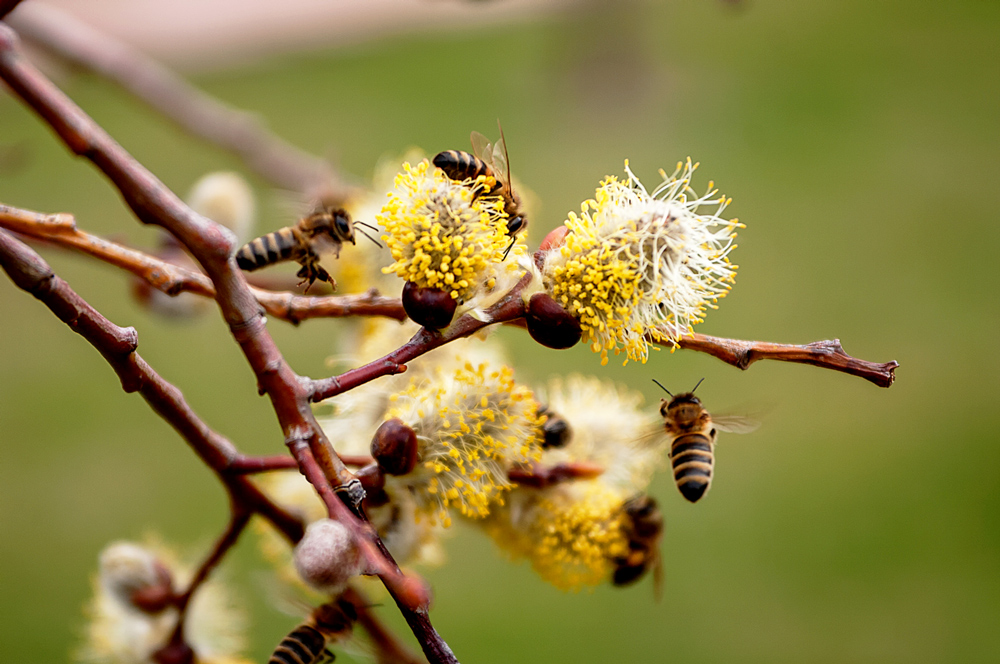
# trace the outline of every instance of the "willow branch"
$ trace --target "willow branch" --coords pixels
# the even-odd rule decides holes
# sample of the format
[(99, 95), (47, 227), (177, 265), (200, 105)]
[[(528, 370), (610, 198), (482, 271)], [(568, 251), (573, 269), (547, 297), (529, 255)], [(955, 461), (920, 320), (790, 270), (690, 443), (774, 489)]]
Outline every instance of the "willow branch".
[(531, 279), (531, 274), (526, 274), (516, 286), (496, 304), (485, 312), (485, 321), (465, 314), (442, 331), (423, 328), (400, 348), (375, 361), (337, 376), (312, 381), (311, 401), (318, 402), (337, 395), (382, 376), (398, 374), (406, 370), (405, 363), (423, 355), (430, 351), (454, 340), (468, 336), (489, 325), (513, 321), (524, 316), (525, 306), (521, 296), (521, 291)]
[[(84, 253), (129, 272), (163, 293), (173, 296), (184, 291), (215, 299), (215, 289), (210, 279), (203, 274), (81, 230), (77, 227), (73, 216), (65, 213), (43, 214), (0, 204), (0, 226), (25, 236)], [(399, 299), (383, 296), (373, 289), (363, 294), (335, 296), (307, 296), (276, 292), (251, 286), (251, 291), (268, 315), (296, 324), (307, 319), (321, 317), (381, 316), (405, 321), (406, 317)]]
[(181, 391), (165, 380), (147, 364), (137, 352), (138, 337), (134, 328), (121, 328), (109, 321), (87, 303), (53, 272), (46, 262), (34, 251), (0, 229), (0, 264), (17, 286), (30, 293), (49, 307), (55, 315), (88, 341), (103, 355), (119, 378), (126, 393), (139, 392), (151, 407), (176, 430), (205, 464), (214, 471), (235, 501), (270, 521), (285, 537), (294, 542), (301, 538), (304, 528), (301, 521), (275, 504), (247, 479), (226, 471), (232, 459), (242, 458), (235, 446), (226, 438), (213, 430), (199, 418), (186, 401)]
[(150, 57), (78, 20), (57, 8), (43, 5), (32, 5), (9, 22), (23, 37), (61, 58), (111, 80), (174, 122), (183, 130), (233, 153), (258, 175), (280, 187), (301, 192), (329, 191), (342, 199), (352, 189), (337, 175), (326, 161), (305, 152), (270, 133), (257, 116), (231, 107), (199, 90)]
[(232, 460), (226, 468), (226, 472), (234, 474), (252, 474), (282, 470), (297, 469), (298, 465), (294, 458), (287, 455), (279, 455), (257, 456), (242, 455)]
[[(313, 391), (311, 382), (301, 378), (290, 368), (267, 331), (264, 316), (245, 279), (232, 258), (234, 248), (231, 234), (193, 211), (128, 153), (21, 55), (16, 33), (0, 23), (0, 76), (15, 93), (41, 116), (74, 153), (90, 160), (110, 179), (140, 221), (162, 227), (172, 233), (200, 264), (216, 289), (216, 300), (224, 318), (257, 378), (259, 391), (269, 397), (283, 431), (286, 443), (300, 462), (300, 470), (306, 472), (302, 459), (311, 459), (320, 471), (309, 478), (322, 497), (327, 497), (333, 486), (349, 488), (359, 483), (339, 459), (314, 417), (309, 404)], [(430, 624), (425, 612), (408, 607), (387, 584), (428, 658), (433, 662), (457, 662), (453, 654)], [(375, 537), (380, 549), (385, 549)]]
[(354, 605), (358, 615), (357, 621), (367, 633), (376, 649), (376, 661), (380, 664), (424, 664), (424, 660), (409, 651), (381, 622), (371, 610), (371, 604), (365, 595), (353, 587), (348, 586), (342, 596)]
[(894, 370), (899, 366), (898, 362), (876, 363), (858, 359), (846, 354), (839, 340), (813, 342), (805, 345), (797, 345), (730, 339), (697, 334), (693, 334), (677, 340), (681, 348), (707, 353), (727, 363), (744, 370), (758, 360), (773, 360), (808, 364), (845, 373), (863, 378), (881, 387), (890, 387), (894, 381)]
[(240, 505), (233, 503), (230, 520), (225, 530), (217, 540), (210, 553), (199, 566), (185, 591), (176, 599), (176, 605), (179, 611), (179, 617), (173, 640), (180, 640), (183, 633), (184, 618), (192, 597), (229, 550), (234, 546), (240, 536), (245, 529), (253, 513)]
[(507, 473), (508, 478), (511, 482), (522, 486), (539, 489), (548, 487), (563, 482), (595, 478), (604, 473), (605, 468), (597, 463), (583, 461), (559, 463), (548, 466), (537, 463), (511, 468)]

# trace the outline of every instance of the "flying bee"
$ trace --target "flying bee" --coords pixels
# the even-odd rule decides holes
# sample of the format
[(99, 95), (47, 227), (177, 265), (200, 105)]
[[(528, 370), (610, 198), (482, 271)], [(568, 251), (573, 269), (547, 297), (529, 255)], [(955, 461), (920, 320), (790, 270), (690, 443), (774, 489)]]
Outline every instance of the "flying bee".
[(334, 641), (346, 639), (351, 633), (358, 614), (355, 605), (346, 599), (339, 598), (314, 609), (308, 618), (298, 626), (281, 641), (269, 659), (267, 664), (317, 664), (321, 662), (333, 662), (334, 654), (328, 650), (328, 645)]
[(475, 155), (463, 151), (451, 150), (438, 153), (433, 160), (433, 164), (442, 170), (452, 180), (459, 181), (474, 180), (480, 176), (492, 177), (495, 181), (494, 186), (487, 190), (477, 190), (475, 196), (500, 196), (504, 202), (504, 211), (507, 217), (507, 234), (512, 240), (504, 255), (505, 259), (514, 244), (516, 235), (527, 228), (527, 219), (521, 210), (521, 199), (513, 190), (510, 179), (508, 155), (502, 128), (500, 128), (501, 139), (492, 145), (485, 136), (477, 132), (470, 133)]
[(712, 417), (694, 394), (702, 378), (691, 392), (679, 394), (675, 396), (654, 380), (671, 397), (671, 401), (661, 400), (660, 413), (663, 418), (666, 433), (672, 437), (669, 457), (671, 461), (675, 482), (682, 495), (690, 502), (697, 502), (710, 488), (714, 471), (714, 451), (718, 430), (734, 433), (748, 433), (756, 429), (760, 424), (750, 418), (738, 415), (729, 415)]
[[(236, 260), (239, 267), (246, 271), (252, 271), (282, 261), (293, 260), (302, 266), (296, 275), (308, 283), (307, 288), (317, 280), (328, 282), (336, 289), (334, 278), (319, 264), (320, 254), (332, 252), (338, 258), (343, 242), (355, 243), (355, 225), (367, 226), (361, 222), (352, 222), (349, 214), (341, 208), (324, 208), (302, 218), (297, 224), (277, 230), (257, 238), (244, 245), (236, 254)], [(374, 242), (378, 243), (365, 233), (361, 231)]]
[(654, 499), (646, 494), (640, 494), (624, 502), (623, 509), (625, 517), (624, 532), (628, 540), (628, 554), (614, 559), (615, 566), (612, 576), (612, 581), (615, 586), (626, 586), (638, 581), (649, 569), (653, 569), (654, 595), (659, 598), (662, 586), (662, 567), (659, 549), (659, 541), (663, 532), (663, 517)]

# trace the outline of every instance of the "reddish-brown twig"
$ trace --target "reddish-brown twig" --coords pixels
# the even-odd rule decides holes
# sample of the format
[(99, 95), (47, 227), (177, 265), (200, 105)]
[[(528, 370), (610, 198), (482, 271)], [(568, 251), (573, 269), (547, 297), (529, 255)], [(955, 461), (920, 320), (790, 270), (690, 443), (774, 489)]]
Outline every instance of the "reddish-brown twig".
[(184, 625), (185, 616), (192, 597), (229, 550), (234, 546), (240, 536), (245, 529), (253, 513), (234, 501), (231, 505), (231, 517), (227, 527), (217, 540), (210, 553), (199, 566), (185, 591), (177, 597), (176, 603), (179, 613), (178, 621), (170, 641), (174, 643), (183, 643)]
[[(257, 378), (260, 392), (269, 396), (288, 445), (306, 474), (303, 458), (312, 461), (320, 472), (306, 475), (334, 512), (328, 496), (334, 487), (351, 489), (359, 484), (336, 455), (312, 414), (308, 403), (313, 393), (312, 384), (296, 375), (286, 362), (266, 329), (264, 317), (243, 276), (231, 258), (234, 247), (229, 233), (195, 213), (119, 145), (21, 55), (16, 34), (0, 23), (0, 75), (10, 88), (41, 116), (74, 153), (90, 160), (111, 180), (140, 221), (160, 226), (172, 233), (198, 261), (215, 286), (217, 303), (235, 338)], [(393, 584), (386, 584), (430, 660), (434, 662), (456, 662), (454, 655), (430, 624), (425, 611), (414, 609), (398, 595)], [(364, 536), (352, 521), (346, 520), (359, 537)], [(350, 500), (357, 505), (360, 497), (352, 495)], [(374, 537), (379, 549), (385, 551), (380, 541)]]
[(112, 80), (190, 133), (234, 153), (259, 175), (280, 187), (300, 192), (328, 192), (342, 199), (350, 193), (351, 187), (337, 175), (326, 161), (305, 152), (270, 133), (255, 115), (228, 106), (194, 87), (155, 60), (52, 6), (34, 5), (12, 17), (11, 24), (25, 38), (62, 58)]
[(401, 373), (406, 370), (405, 363), (456, 339), (468, 336), (488, 325), (507, 322), (523, 317), (526, 308), (521, 296), (522, 289), (530, 280), (531, 276), (526, 274), (518, 284), (496, 304), (485, 312), (486, 322), (465, 314), (444, 330), (438, 331), (422, 328), (404, 345), (380, 359), (337, 376), (313, 381), (311, 399), (318, 402), (344, 392), (382, 376)]
[[(206, 297), (215, 298), (215, 289), (210, 279), (203, 274), (83, 231), (77, 227), (73, 216), (65, 213), (43, 214), (0, 204), (0, 226), (26, 236), (62, 247), (78, 250), (131, 273), (168, 296), (188, 292)], [(318, 317), (382, 316), (404, 321), (406, 317), (399, 299), (382, 296), (374, 290), (355, 295), (329, 296), (307, 296), (277, 292), (251, 287), (251, 291), (268, 315), (297, 324), (303, 320)]]
[(188, 589), (180, 598), (182, 613), (191, 595), (234, 542), (253, 513), (261, 514), (292, 542), (298, 541), (304, 532), (301, 521), (278, 506), (244, 477), (224, 472), (230, 460), (240, 456), (231, 442), (208, 427), (192, 410), (178, 389), (160, 377), (137, 353), (137, 334), (133, 328), (121, 328), (109, 321), (88, 304), (51, 270), (38, 254), (6, 232), (0, 229), (0, 264), (17, 286), (30, 293), (47, 305), (57, 316), (94, 346), (105, 358), (118, 375), (126, 392), (139, 392), (152, 408), (177, 430), (201, 459), (217, 474), (229, 493), (233, 511), (233, 520), (227, 532), (203, 565)]
[(265, 517), (293, 543), (302, 537), (303, 525), (299, 519), (280, 508), (247, 479), (225, 473), (230, 460), (241, 456), (231, 442), (207, 426), (188, 405), (180, 390), (162, 378), (136, 353), (137, 335), (133, 328), (120, 328), (109, 321), (77, 295), (65, 282), (53, 273), (45, 261), (32, 250), (5, 232), (0, 230), (0, 264), (17, 285), (45, 303), (53, 313), (90, 342), (105, 358), (118, 375), (126, 392), (139, 392), (155, 411), (177, 430), (203, 462), (216, 473), (232, 496), (243, 505)]
[(563, 463), (546, 466), (536, 463), (529, 466), (516, 467), (508, 470), (508, 479), (512, 482), (524, 486), (534, 488), (543, 488), (563, 482), (581, 479), (591, 479), (602, 474), (606, 468), (594, 463), (582, 461)]
[(741, 369), (746, 369), (754, 362), (765, 359), (808, 364), (838, 371), (863, 378), (881, 387), (890, 387), (894, 380), (894, 370), (900, 365), (895, 361), (880, 364), (853, 358), (845, 353), (839, 340), (813, 342), (805, 345), (778, 344), (767, 342), (736, 340), (697, 334), (681, 337), (677, 344), (682, 348), (704, 352)]
[[(187, 291), (214, 298), (214, 289), (206, 276), (83, 232), (76, 228), (71, 215), (64, 214), (46, 215), (0, 205), (0, 225), (25, 235), (83, 251), (104, 261), (123, 268), (145, 280), (154, 287), (168, 294)], [(891, 386), (897, 362), (875, 363), (851, 357), (844, 352), (839, 340), (815, 342), (799, 345), (732, 339), (697, 334), (681, 338), (678, 343), (681, 348), (707, 353), (743, 370), (758, 360), (772, 360), (804, 363), (861, 377), (882, 387)], [(295, 323), (314, 317), (379, 316), (405, 320), (406, 316), (399, 299), (381, 296), (372, 291), (358, 295), (313, 297), (274, 292), (252, 288), (255, 296), (269, 315)], [(516, 325), (523, 321), (516, 319), (506, 322)]]
[(354, 605), (358, 615), (358, 622), (369, 635), (376, 647), (376, 661), (380, 664), (425, 664), (424, 660), (413, 653), (395, 638), (385, 627), (372, 611), (372, 606), (367, 597), (355, 588), (349, 586), (344, 592), (342, 596)]

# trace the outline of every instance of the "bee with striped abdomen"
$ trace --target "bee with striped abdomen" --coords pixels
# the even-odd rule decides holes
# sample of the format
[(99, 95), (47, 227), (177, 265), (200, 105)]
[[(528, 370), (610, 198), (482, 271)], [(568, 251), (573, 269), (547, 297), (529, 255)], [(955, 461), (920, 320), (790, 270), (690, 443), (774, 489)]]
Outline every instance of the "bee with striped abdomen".
[(345, 241), (355, 245), (354, 226), (348, 213), (339, 207), (320, 210), (304, 217), (296, 225), (283, 228), (257, 238), (243, 246), (236, 254), (236, 260), (239, 267), (246, 271), (253, 271), (281, 261), (294, 260), (302, 266), (296, 275), (310, 286), (317, 280), (329, 282), (335, 289), (335, 281), (327, 271), (319, 265), (320, 254), (330, 252), (338, 256), (341, 246)]
[(654, 572), (654, 595), (659, 598), (662, 586), (662, 568), (659, 547), (659, 541), (663, 532), (663, 517), (654, 499), (648, 495), (640, 494), (626, 501), (623, 506), (625, 521), (623, 529), (628, 541), (629, 550), (627, 554), (614, 560), (615, 567), (612, 574), (612, 581), (615, 586), (629, 585), (641, 579), (650, 568)]
[(493, 145), (485, 136), (477, 132), (472, 132), (471, 139), (475, 155), (457, 150), (442, 151), (434, 157), (433, 164), (442, 170), (452, 181), (473, 181), (480, 176), (492, 177), (496, 183), (488, 190), (478, 190), (475, 196), (497, 196), (503, 199), (505, 213), (507, 217), (507, 234), (512, 240), (507, 252), (513, 247), (515, 235), (527, 228), (527, 219), (521, 210), (521, 199), (513, 190), (510, 179), (508, 155), (501, 127), (501, 138)]
[(350, 636), (358, 615), (355, 605), (342, 597), (314, 609), (310, 616), (283, 639), (268, 660), (268, 664), (316, 664), (320, 662), (333, 662), (334, 656), (327, 648), (331, 642), (345, 639)]
[(694, 394), (701, 380), (691, 392), (679, 394), (675, 396), (654, 380), (671, 397), (671, 401), (661, 400), (660, 413), (663, 418), (666, 433), (672, 438), (669, 455), (676, 485), (683, 496), (690, 502), (697, 502), (710, 488), (714, 472), (714, 448), (719, 430), (734, 433), (749, 433), (757, 428), (758, 423), (750, 418), (738, 415), (712, 417)]

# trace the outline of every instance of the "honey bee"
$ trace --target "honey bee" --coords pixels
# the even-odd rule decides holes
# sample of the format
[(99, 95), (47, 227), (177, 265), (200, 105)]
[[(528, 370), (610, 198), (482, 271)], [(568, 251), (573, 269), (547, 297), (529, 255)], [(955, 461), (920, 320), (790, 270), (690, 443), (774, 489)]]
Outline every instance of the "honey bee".
[(626, 501), (623, 506), (626, 522), (624, 528), (625, 534), (628, 539), (629, 553), (614, 560), (615, 567), (612, 576), (612, 581), (615, 586), (624, 586), (632, 584), (642, 578), (649, 569), (653, 569), (654, 594), (659, 598), (662, 586), (662, 567), (659, 549), (659, 541), (663, 532), (663, 518), (654, 499), (648, 495), (640, 494)]
[(283, 228), (254, 239), (237, 251), (236, 260), (239, 267), (246, 271), (253, 271), (281, 261), (294, 260), (302, 266), (296, 275), (308, 283), (307, 288), (317, 280), (329, 282), (335, 289), (336, 285), (332, 276), (319, 265), (320, 254), (331, 252), (337, 257), (344, 242), (355, 244), (355, 224), (366, 225), (361, 222), (352, 222), (348, 213), (340, 208), (325, 208), (303, 217), (296, 225)]
[(317, 664), (321, 662), (333, 662), (334, 656), (327, 647), (331, 642), (347, 638), (351, 633), (358, 616), (356, 606), (342, 597), (314, 609), (308, 618), (281, 641), (269, 659), (267, 664)]
[(501, 139), (492, 145), (485, 136), (477, 132), (470, 133), (475, 155), (463, 151), (449, 150), (440, 152), (433, 158), (433, 164), (442, 170), (452, 180), (458, 181), (473, 180), (482, 175), (494, 177), (496, 183), (490, 190), (476, 191), (476, 196), (500, 196), (504, 202), (504, 210), (507, 216), (507, 234), (512, 240), (504, 255), (504, 259), (514, 244), (516, 235), (527, 228), (527, 219), (521, 210), (521, 199), (513, 190), (510, 179), (508, 155), (502, 128), (500, 128)]
[(671, 401), (661, 400), (660, 413), (663, 418), (666, 432), (672, 438), (669, 456), (672, 466), (675, 482), (682, 495), (690, 502), (697, 502), (710, 488), (714, 472), (714, 448), (719, 430), (734, 433), (748, 433), (756, 429), (759, 424), (750, 418), (739, 415), (711, 416), (694, 393), (703, 380), (702, 378), (691, 392), (674, 395), (658, 382), (653, 380), (671, 397)]

